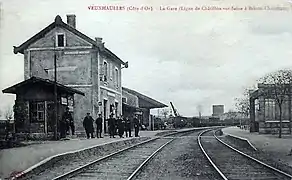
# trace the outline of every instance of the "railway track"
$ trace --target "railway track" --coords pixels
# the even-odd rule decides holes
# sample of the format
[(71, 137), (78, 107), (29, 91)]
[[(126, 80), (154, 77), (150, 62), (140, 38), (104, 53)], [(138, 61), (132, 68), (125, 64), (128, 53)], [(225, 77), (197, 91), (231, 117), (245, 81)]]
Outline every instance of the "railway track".
[(147, 163), (164, 147), (170, 143), (175, 139), (181, 136), (186, 136), (194, 131), (188, 131), (190, 132), (172, 133), (162, 137), (158, 137), (138, 144), (121, 150), (101, 158), (93, 161), (78, 168), (54, 178), (53, 180), (70, 179), (82, 180), (85, 179), (125, 179), (129, 180), (133, 179)]
[(216, 170), (224, 180), (291, 180), (292, 176), (282, 171), (264, 163), (257, 159), (248, 155), (233, 147), (227, 144), (221, 140), (215, 135), (215, 131), (211, 130), (207, 130), (200, 133), (198, 137), (198, 142), (201, 149), (204, 154), (209, 161)]

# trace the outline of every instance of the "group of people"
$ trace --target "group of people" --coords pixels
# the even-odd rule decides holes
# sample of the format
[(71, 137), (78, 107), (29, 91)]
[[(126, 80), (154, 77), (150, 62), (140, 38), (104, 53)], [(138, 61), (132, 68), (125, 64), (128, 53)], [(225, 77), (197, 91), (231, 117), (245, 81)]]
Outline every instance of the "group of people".
[[(119, 116), (116, 119), (113, 114), (110, 114), (109, 119), (104, 120), (108, 122), (108, 127), (110, 138), (115, 138), (115, 135), (119, 135), (120, 138), (124, 138), (124, 134), (126, 134), (126, 137), (132, 137), (131, 133), (132, 127), (133, 126), (135, 130), (135, 137), (139, 137), (139, 129), (141, 126), (141, 124), (139, 120), (137, 115), (136, 115), (131, 119), (127, 117)], [(83, 126), (85, 130), (87, 139), (92, 138), (94, 138), (94, 133), (95, 129), (94, 126), (94, 122), (96, 125), (96, 137), (99, 138), (103, 138), (102, 135), (102, 130), (103, 120), (101, 114), (98, 114), (98, 116), (95, 121), (90, 114), (91, 113), (87, 113), (87, 114), (83, 121)], [(70, 128), (73, 136), (74, 134), (75, 136), (75, 128), (73, 118), (70, 112), (68, 107), (66, 107), (66, 110), (63, 115), (61, 119), (59, 124), (60, 130), (60, 138), (65, 138), (69, 133)]]
[[(105, 120), (108, 122), (108, 127), (110, 138), (115, 138), (115, 135), (119, 135), (120, 138), (124, 138), (124, 134), (126, 134), (126, 137), (132, 137), (131, 133), (132, 127), (132, 122), (128, 117), (118, 116), (116, 119), (112, 113), (109, 118), (109, 119)], [(90, 138), (94, 138), (94, 120), (90, 114), (91, 113), (87, 113), (87, 115), (84, 119), (83, 122), (83, 126), (85, 129), (86, 135), (88, 139)], [(96, 134), (97, 138), (102, 138), (101, 133), (102, 135), (102, 117), (100, 113), (95, 121), (96, 127)], [(133, 119), (133, 123), (135, 131), (135, 137), (139, 137), (139, 132), (140, 122), (137, 116), (136, 115)]]

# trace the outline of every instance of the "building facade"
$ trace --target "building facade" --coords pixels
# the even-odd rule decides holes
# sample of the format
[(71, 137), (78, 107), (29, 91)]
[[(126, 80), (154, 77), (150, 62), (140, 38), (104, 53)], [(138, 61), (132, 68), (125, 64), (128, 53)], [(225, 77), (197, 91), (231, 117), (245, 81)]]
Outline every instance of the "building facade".
[(152, 109), (168, 107), (164, 104), (147, 96), (136, 91), (125, 87), (122, 88), (123, 96), (123, 114), (126, 116), (130, 117), (134, 115), (134, 114), (138, 115), (138, 117), (143, 125), (145, 125), (149, 130), (153, 130), (154, 120), (153, 116), (150, 114), (150, 110)]
[[(275, 96), (274, 91), (272, 86), (263, 84), (258, 84), (258, 89), (250, 93), (250, 132), (258, 132), (261, 134), (278, 134), (280, 126), (280, 112), (279, 105)], [(292, 132), (290, 132), (291, 126), (291, 115), (292, 111), (291, 104), (291, 94), (288, 90), (286, 94), (282, 94), (283, 97), (283, 101), (281, 106), (282, 110), (281, 118), (282, 122), (282, 134), (288, 134)]]
[[(82, 125), (83, 119), (88, 111), (95, 119), (100, 112), (104, 119), (109, 117), (110, 112), (119, 115), (122, 113), (122, 99), (121, 72), (122, 66), (127, 66), (127, 64), (105, 47), (104, 43), (101, 38), (97, 37), (93, 39), (82, 33), (76, 29), (76, 15), (67, 15), (67, 23), (63, 22), (60, 16), (57, 16), (53, 22), (38, 33), (19, 46), (14, 48), (14, 54), (20, 53), (24, 55), (24, 80), (28, 79), (34, 76), (46, 79), (54, 80), (55, 76), (55, 64), (56, 66), (57, 82), (64, 85), (78, 90), (85, 93), (85, 96), (75, 96), (73, 105), (70, 109), (72, 112), (77, 130), (83, 130)], [(103, 132), (107, 132), (107, 123), (104, 123)]]

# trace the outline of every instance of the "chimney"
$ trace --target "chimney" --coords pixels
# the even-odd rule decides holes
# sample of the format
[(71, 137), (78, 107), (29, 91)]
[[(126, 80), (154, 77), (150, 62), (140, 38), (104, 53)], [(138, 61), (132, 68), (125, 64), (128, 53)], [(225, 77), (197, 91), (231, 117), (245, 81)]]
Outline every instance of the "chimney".
[(102, 38), (100, 37), (96, 37), (95, 39), (97, 44), (101, 44), (102, 42)]
[(76, 28), (76, 15), (74, 14), (69, 14), (71, 15), (67, 15), (67, 24), (72, 27), (75, 28)]
[(96, 45), (99, 47), (104, 48), (104, 42), (102, 42), (102, 38), (100, 37), (95, 37)]

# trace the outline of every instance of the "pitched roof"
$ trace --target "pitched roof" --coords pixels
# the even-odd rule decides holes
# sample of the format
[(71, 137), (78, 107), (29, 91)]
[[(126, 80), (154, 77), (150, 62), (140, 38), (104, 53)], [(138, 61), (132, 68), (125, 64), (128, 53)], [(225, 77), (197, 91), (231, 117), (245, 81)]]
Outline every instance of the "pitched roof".
[(24, 50), (28, 48), (28, 46), (40, 39), (42, 38), (55, 27), (61, 27), (68, 30), (69, 31), (87, 41), (93, 45), (93, 46), (98, 48), (101, 52), (106, 54), (120, 62), (121, 64), (125, 65), (125, 62), (123, 61), (108, 49), (106, 48), (101, 48), (97, 47), (97, 45), (96, 41), (87, 36), (76, 29), (63, 22), (60, 16), (58, 14), (55, 18), (55, 21), (46, 27), (29, 39), (23, 43), (19, 46), (18, 47), (14, 46), (14, 52), (15, 54), (20, 53), (24, 54)]
[(136, 91), (128, 88), (122, 87), (122, 90), (126, 91), (137, 96), (137, 97), (142, 99), (148, 102), (153, 105), (152, 108), (159, 108), (168, 107), (168, 106), (158, 101), (151, 98)]
[[(55, 82), (47, 79), (43, 79), (39, 77), (31, 77), (31, 78), (21, 82), (3, 90), (2, 91), (3, 93), (7, 93), (16, 94), (17, 90), (26, 86), (29, 86), (33, 84), (40, 84), (46, 86), (54, 86)], [(86, 95), (82, 92), (77, 90), (63, 85), (59, 83), (56, 83), (57, 87), (58, 90), (61, 91), (66, 92), (72, 94), (79, 94), (84, 96)]]

